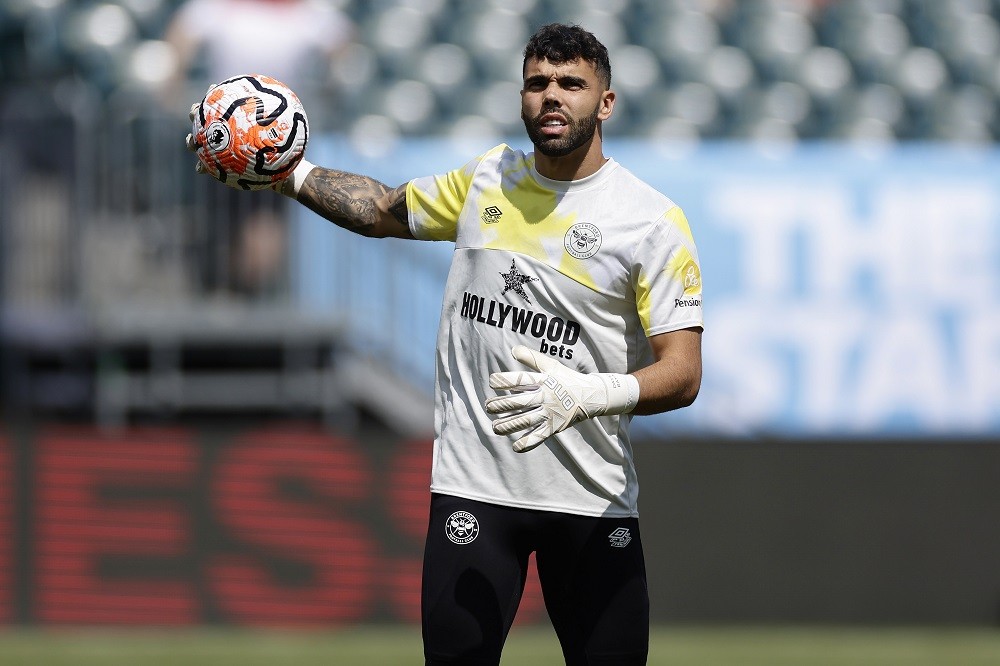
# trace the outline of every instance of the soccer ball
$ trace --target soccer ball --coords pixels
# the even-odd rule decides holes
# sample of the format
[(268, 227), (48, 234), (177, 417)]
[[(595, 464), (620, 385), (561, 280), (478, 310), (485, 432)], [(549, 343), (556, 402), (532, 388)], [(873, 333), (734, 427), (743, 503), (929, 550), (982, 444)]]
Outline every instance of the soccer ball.
[(304, 108), (295, 93), (280, 81), (264, 75), (255, 74), (232, 77), (209, 88), (203, 100), (192, 111), (192, 133), (198, 158), (207, 172), (230, 187), (252, 190), (267, 188), (288, 176), (303, 157), (308, 138), (308, 121)]

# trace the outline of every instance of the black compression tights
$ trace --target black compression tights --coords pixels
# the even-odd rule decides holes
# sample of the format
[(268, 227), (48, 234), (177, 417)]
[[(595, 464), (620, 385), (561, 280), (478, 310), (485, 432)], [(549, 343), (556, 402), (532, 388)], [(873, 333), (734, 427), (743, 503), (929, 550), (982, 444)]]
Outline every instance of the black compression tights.
[(600, 664), (626, 666), (645, 664), (648, 650), (649, 614), (644, 564), (637, 519), (592, 517), (506, 507), (434, 494), (424, 560), (422, 599), (423, 631), (426, 664), (497, 665), (523, 591), (530, 552), (535, 552), (545, 604), (569, 666)]

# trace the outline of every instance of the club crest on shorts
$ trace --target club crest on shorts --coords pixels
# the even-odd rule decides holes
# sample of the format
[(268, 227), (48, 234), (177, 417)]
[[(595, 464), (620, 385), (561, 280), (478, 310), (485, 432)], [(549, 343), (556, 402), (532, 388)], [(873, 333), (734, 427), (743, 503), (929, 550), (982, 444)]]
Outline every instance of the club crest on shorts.
[(564, 247), (570, 255), (578, 259), (585, 259), (593, 256), (599, 250), (602, 240), (602, 235), (600, 230), (596, 225), (588, 223), (578, 223), (571, 226), (564, 236)]
[(476, 539), (480, 530), (478, 522), (474, 515), (465, 511), (455, 511), (446, 521), (445, 529), (447, 538), (455, 544), (463, 545), (470, 543)]
[(611, 546), (621, 548), (623, 548), (629, 544), (631, 540), (630, 532), (628, 528), (620, 527), (614, 530), (608, 537)]

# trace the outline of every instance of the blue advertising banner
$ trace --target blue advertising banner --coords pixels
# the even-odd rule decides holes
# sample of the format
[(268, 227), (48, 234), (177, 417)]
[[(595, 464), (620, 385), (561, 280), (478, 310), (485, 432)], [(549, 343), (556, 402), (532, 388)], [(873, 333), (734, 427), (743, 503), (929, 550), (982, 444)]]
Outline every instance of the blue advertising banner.
[[(802, 436), (977, 436), (1000, 432), (1000, 152), (934, 145), (854, 148), (835, 144), (805, 144), (793, 147), (711, 143), (688, 147), (650, 142), (608, 140), (605, 152), (674, 200), (687, 212), (698, 245), (705, 288), (704, 382), (695, 406), (672, 414), (635, 419), (639, 433), (703, 432), (712, 434)], [(401, 142), (379, 154), (361, 155), (344, 138), (328, 138), (311, 145), (310, 160), (336, 168), (368, 174), (394, 186), (412, 178), (460, 167), (476, 152), (490, 147), (421, 140)], [(333, 306), (343, 286), (331, 278), (328, 253), (333, 246), (358, 248), (337, 254), (345, 260), (372, 252), (372, 240), (351, 238), (306, 214), (299, 227), (297, 291), (304, 307)], [(427, 249), (434, 276), (413, 298), (424, 298), (427, 332), (398, 331), (423, 347), (406, 352), (427, 358), (416, 367), (430, 382), (435, 328), (441, 293), (433, 284), (444, 279), (450, 248)], [(404, 293), (415, 276), (389, 272), (376, 279), (394, 281)], [(385, 252), (401, 251), (391, 242)], [(510, 144), (525, 149), (523, 139)]]

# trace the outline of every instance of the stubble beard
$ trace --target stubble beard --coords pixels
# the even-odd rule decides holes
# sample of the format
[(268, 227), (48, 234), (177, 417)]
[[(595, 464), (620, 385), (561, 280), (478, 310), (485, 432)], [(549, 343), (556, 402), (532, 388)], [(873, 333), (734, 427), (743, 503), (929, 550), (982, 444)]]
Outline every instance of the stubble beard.
[(567, 130), (563, 136), (553, 137), (542, 134), (541, 129), (541, 117), (553, 111), (545, 109), (535, 117), (530, 120), (521, 115), (529, 138), (537, 151), (549, 157), (562, 157), (568, 155), (588, 142), (596, 134), (598, 119), (598, 110), (596, 107), (592, 114), (579, 120), (565, 116), (567, 121)]

